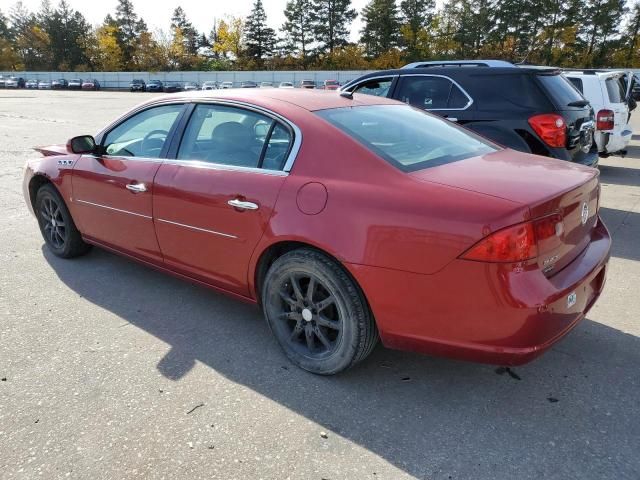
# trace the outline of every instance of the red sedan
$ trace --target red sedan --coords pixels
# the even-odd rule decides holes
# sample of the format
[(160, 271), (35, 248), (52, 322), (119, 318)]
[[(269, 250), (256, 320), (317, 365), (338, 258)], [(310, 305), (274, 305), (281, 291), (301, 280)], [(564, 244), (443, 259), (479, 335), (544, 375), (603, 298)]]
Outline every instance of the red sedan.
[(273, 89), (195, 92), (155, 98), (124, 115), (95, 136), (74, 137), (65, 145), (41, 148), (45, 156), (27, 163), (23, 188), (28, 206), (34, 211), (47, 246), (59, 257), (76, 257), (96, 245), (261, 306), (279, 344), (294, 363), (314, 373), (334, 374), (366, 358), (379, 338), (389, 347), (501, 365), (521, 364), (533, 359), (572, 329), (583, 318), (603, 290), (610, 248), (610, 235), (598, 215), (599, 191), (598, 170), (501, 148), (449, 122), (406, 105), (374, 96)]

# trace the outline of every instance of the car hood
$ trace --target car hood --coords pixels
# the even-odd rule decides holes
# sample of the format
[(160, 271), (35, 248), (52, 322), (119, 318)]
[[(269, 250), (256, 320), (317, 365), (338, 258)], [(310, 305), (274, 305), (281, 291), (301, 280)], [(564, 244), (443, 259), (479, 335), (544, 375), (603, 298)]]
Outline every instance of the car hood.
[[(527, 205), (532, 209), (563, 192), (570, 191), (596, 177), (599, 173), (596, 169), (556, 159), (518, 152), (510, 149), (504, 149), (496, 152), (414, 172), (410, 175), (418, 180), (441, 184), (476, 192)], [(534, 217), (536, 212), (532, 211)]]

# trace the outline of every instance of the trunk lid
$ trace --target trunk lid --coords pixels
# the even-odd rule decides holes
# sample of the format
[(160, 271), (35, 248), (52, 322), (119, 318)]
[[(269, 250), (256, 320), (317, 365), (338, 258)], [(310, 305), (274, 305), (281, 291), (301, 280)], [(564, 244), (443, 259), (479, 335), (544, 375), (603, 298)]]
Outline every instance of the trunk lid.
[(525, 205), (529, 208), (531, 220), (559, 213), (562, 217), (561, 231), (539, 242), (538, 264), (547, 275), (551, 275), (572, 261), (588, 244), (591, 230), (596, 226), (599, 189), (598, 170), (554, 159), (536, 156), (506, 149), (497, 152), (415, 172), (409, 174), (417, 180), (447, 185), (512, 201)]

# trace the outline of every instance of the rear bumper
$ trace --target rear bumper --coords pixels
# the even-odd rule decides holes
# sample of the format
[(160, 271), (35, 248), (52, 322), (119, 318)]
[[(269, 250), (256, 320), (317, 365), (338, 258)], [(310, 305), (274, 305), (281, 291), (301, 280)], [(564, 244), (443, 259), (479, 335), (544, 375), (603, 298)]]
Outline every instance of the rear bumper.
[[(517, 365), (529, 362), (551, 347), (579, 323), (599, 297), (604, 287), (611, 243), (609, 232), (600, 220), (592, 232), (591, 242), (574, 261), (550, 278), (545, 277), (539, 269), (534, 268), (456, 260), (436, 274), (426, 275), (352, 264), (347, 265), (362, 287), (374, 314), (383, 342), (387, 347), (471, 361), (503, 365)], [(575, 304), (567, 301), (575, 294)]]
[(625, 128), (622, 132), (596, 132), (596, 142), (601, 153), (610, 154), (614, 154), (623, 150), (628, 146), (632, 138), (632, 132), (629, 128)]

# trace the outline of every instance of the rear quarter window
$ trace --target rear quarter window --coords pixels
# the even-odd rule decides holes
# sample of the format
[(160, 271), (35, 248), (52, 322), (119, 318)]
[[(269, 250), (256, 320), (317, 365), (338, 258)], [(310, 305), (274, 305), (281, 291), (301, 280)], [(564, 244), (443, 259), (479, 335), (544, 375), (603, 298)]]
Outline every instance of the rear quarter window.
[(544, 110), (549, 109), (550, 105), (549, 101), (530, 75), (524, 74), (487, 74), (471, 75), (467, 81), (472, 92), (472, 96), (478, 110), (490, 111), (537, 110)]

